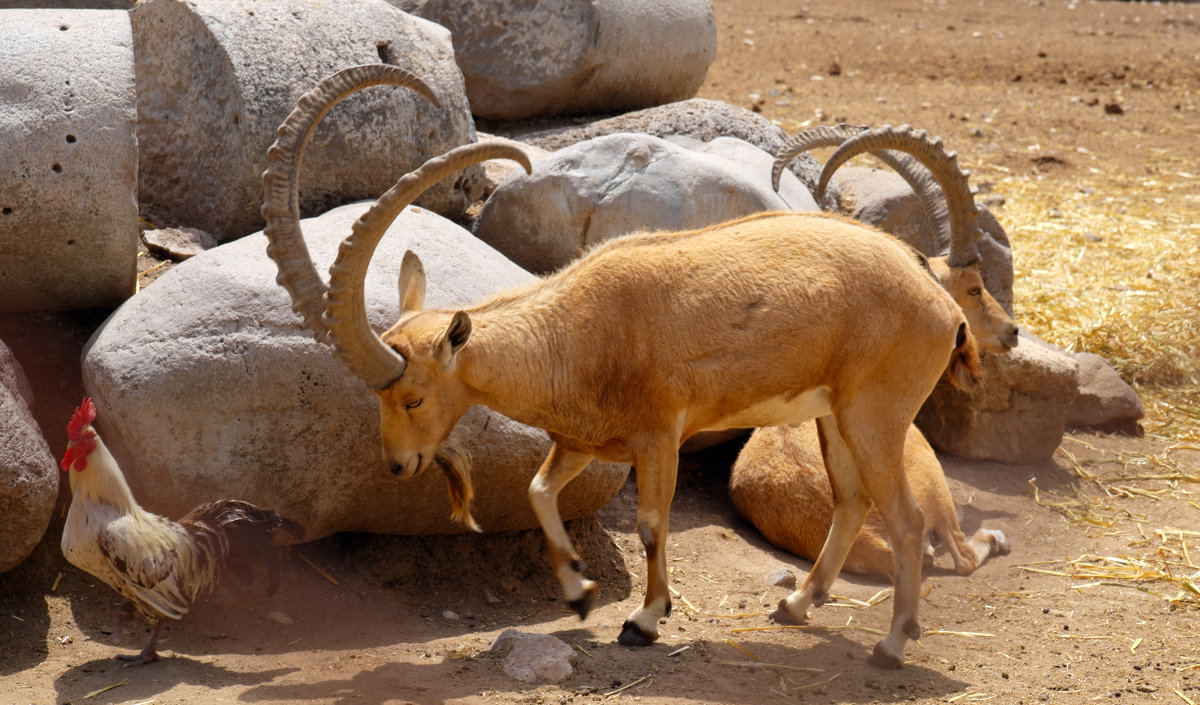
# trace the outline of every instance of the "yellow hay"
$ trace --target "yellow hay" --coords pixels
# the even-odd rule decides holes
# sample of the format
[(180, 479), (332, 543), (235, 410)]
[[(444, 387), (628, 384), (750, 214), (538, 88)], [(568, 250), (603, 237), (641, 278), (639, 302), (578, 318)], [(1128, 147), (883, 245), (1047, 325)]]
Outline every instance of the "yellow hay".
[(1015, 176), (988, 164), (972, 164), (977, 180), (993, 180), (993, 191), (1003, 195), (1006, 203), (995, 211), (1011, 240), (1014, 263), (1014, 297), (1017, 321), (1033, 333), (1072, 352), (1091, 352), (1103, 356), (1139, 392), (1147, 408), (1146, 429), (1153, 435), (1194, 441), (1200, 438), (1200, 312), (1195, 293), (1200, 286), (1200, 222), (1194, 218), (1200, 185), (1194, 174), (1164, 158), (1155, 175), (1110, 173), (1090, 184), (1087, 177), (1066, 179), (1039, 176)]

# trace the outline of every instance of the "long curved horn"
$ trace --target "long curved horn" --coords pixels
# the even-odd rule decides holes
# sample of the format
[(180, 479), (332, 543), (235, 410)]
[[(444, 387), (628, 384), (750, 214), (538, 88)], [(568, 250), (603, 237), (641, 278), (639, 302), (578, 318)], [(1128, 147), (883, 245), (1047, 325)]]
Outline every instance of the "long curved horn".
[(323, 320), (326, 288), (314, 265), (299, 224), (298, 176), (304, 150), (316, 126), (328, 111), (345, 97), (368, 86), (388, 84), (411, 88), (438, 106), (438, 101), (429, 87), (414, 75), (395, 66), (375, 64), (347, 68), (328, 77), (299, 99), (295, 108), (278, 129), (276, 142), (268, 149), (268, 165), (264, 175), (264, 203), (260, 212), (267, 223), (264, 231), (269, 241), (267, 252), (280, 269), (276, 281), (290, 293), (295, 312), (301, 315), (305, 327), (311, 330), (318, 341), (327, 342), (329, 332)]
[[(918, 196), (927, 218), (938, 237), (938, 241), (950, 242), (951, 231), (946, 203), (939, 186), (928, 171), (917, 161), (901, 151), (881, 150), (872, 154), (901, 175)], [(772, 171), (772, 186), (778, 192), (782, 171), (800, 153), (824, 147), (836, 147), (870, 129), (866, 126), (853, 126), (842, 123), (836, 126), (821, 126), (798, 133), (788, 140), (783, 149), (777, 154)], [(824, 196), (823, 188), (817, 196), (818, 201)]]
[(406, 360), (384, 343), (370, 326), (366, 316), (364, 284), (367, 269), (378, 242), (401, 211), (430, 187), (450, 175), (472, 165), (494, 158), (508, 158), (519, 162), (528, 172), (532, 170), (529, 157), (516, 143), (496, 140), (460, 146), (446, 154), (429, 160), (418, 169), (404, 176), (354, 223), (350, 236), (345, 239), (331, 268), (324, 322), (336, 355), (373, 389), (385, 389), (403, 374)]
[(869, 130), (846, 141), (836, 150), (824, 167), (816, 191), (816, 197), (820, 199), (833, 172), (850, 158), (859, 154), (884, 150), (899, 150), (908, 154), (927, 169), (941, 188), (950, 221), (948, 265), (953, 266), (969, 266), (979, 260), (978, 241), (982, 234), (979, 224), (979, 212), (968, 182), (969, 173), (959, 167), (955, 153), (945, 151), (940, 138), (931, 138), (922, 130), (903, 125), (897, 128), (887, 126)]
[(821, 126), (800, 132), (788, 139), (775, 157), (772, 169), (772, 186), (775, 191), (779, 190), (781, 177), (784, 170), (799, 154), (821, 148), (839, 146), (847, 140), (869, 129), (865, 126), (853, 126), (842, 123), (835, 126)]

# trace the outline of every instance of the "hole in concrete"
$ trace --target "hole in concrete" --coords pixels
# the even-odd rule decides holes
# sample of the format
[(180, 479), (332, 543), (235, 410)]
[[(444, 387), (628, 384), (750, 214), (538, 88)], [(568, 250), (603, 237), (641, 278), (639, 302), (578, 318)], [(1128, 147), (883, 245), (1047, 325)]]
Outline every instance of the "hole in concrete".
[(73, 246), (74, 245), (76, 241), (74, 239), (69, 239), (67, 242), (68, 247), (69, 246)]
[(69, 29), (68, 25), (64, 25), (66, 24), (59, 26), (60, 31), (66, 31)]
[(72, 134), (68, 134), (66, 137), (66, 142), (74, 144), (77, 140), (76, 136)]
[(3, 215), (9, 215), (13, 213), (13, 209), (10, 207), (3, 207), (0, 211)]
[(384, 64), (390, 63), (389, 58), (389, 43), (385, 40), (378, 40), (376, 43), (377, 53), (381, 62), (386, 63)]
[(62, 173), (63, 169), (60, 163), (54, 163), (52, 166), (52, 170), (56, 173)]

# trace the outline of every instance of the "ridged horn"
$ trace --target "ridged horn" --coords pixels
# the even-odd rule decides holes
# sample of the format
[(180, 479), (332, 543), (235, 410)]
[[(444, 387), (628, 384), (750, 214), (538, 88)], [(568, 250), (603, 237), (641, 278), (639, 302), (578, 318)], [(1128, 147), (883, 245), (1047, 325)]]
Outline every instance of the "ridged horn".
[[(872, 154), (901, 175), (917, 194), (931, 226), (937, 234), (938, 242), (950, 242), (950, 225), (945, 200), (938, 185), (927, 170), (916, 160), (900, 151), (883, 150)], [(820, 148), (840, 146), (843, 142), (868, 130), (867, 126), (851, 126), (843, 123), (836, 126), (824, 126), (810, 129), (791, 137), (776, 157), (772, 173), (772, 187), (778, 191), (783, 169), (800, 153)], [(818, 200), (824, 196), (823, 191), (817, 196)]]
[[(948, 214), (950, 250), (948, 260), (949, 266), (969, 266), (979, 260), (978, 241), (982, 234), (979, 224), (979, 212), (968, 182), (969, 173), (959, 167), (955, 153), (945, 151), (940, 138), (932, 138), (922, 130), (904, 125), (896, 128), (886, 126), (869, 130), (849, 139), (838, 148), (825, 165), (816, 188), (816, 197), (820, 199), (833, 172), (849, 159), (862, 153), (886, 150), (899, 150), (909, 155), (927, 169), (934, 180), (940, 187)], [(928, 188), (917, 189), (928, 209), (928, 203), (935, 202)], [(933, 219), (936, 227), (939, 220)]]
[(803, 131), (789, 138), (775, 157), (772, 170), (772, 185), (774, 190), (778, 192), (783, 171), (798, 155), (816, 149), (839, 146), (847, 140), (867, 130), (867, 126), (853, 126), (842, 123), (835, 126), (821, 126)]
[(348, 95), (370, 86), (388, 84), (411, 88), (438, 106), (438, 101), (429, 87), (414, 75), (395, 66), (373, 64), (347, 68), (328, 77), (299, 99), (295, 108), (278, 129), (276, 142), (268, 149), (268, 165), (264, 175), (264, 203), (260, 212), (267, 223), (264, 231), (269, 241), (267, 252), (280, 269), (276, 281), (287, 290), (293, 301), (292, 309), (302, 317), (304, 326), (312, 331), (317, 341), (328, 342), (329, 331), (323, 319), (327, 288), (316, 270), (299, 224), (298, 176), (304, 151), (316, 126), (331, 108)]
[(403, 177), (354, 223), (351, 235), (342, 242), (336, 259), (330, 269), (330, 280), (324, 321), (337, 356), (373, 389), (385, 389), (403, 374), (407, 361), (383, 342), (370, 326), (366, 316), (364, 285), (367, 269), (379, 241), (401, 211), (430, 187), (450, 175), (470, 166), (490, 159), (505, 158), (517, 161), (529, 172), (532, 166), (528, 155), (515, 143), (496, 140), (465, 145), (429, 160), (418, 169)]

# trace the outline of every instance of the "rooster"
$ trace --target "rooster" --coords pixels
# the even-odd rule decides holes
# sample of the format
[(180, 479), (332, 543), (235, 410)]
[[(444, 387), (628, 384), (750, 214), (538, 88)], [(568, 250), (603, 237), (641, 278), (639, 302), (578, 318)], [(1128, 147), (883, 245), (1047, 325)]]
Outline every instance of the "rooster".
[(62, 551), (69, 562), (108, 584), (129, 601), (118, 613), (115, 639), (136, 608), (150, 624), (150, 639), (140, 654), (116, 656), (128, 667), (156, 661), (160, 627), (166, 619), (182, 619), (195, 599), (214, 589), (225, 566), (248, 583), (251, 579), (254, 562), (264, 563), (268, 576), (268, 594), (273, 594), (279, 583), (279, 559), (272, 540), (280, 527), (298, 539), (303, 537), (303, 528), (295, 522), (243, 501), (227, 499), (201, 505), (176, 522), (146, 511), (137, 504), (118, 465), (92, 425), (97, 411), (91, 399), (85, 397), (68, 424), (68, 446), (61, 465), (69, 474), (72, 500), (62, 537)]

